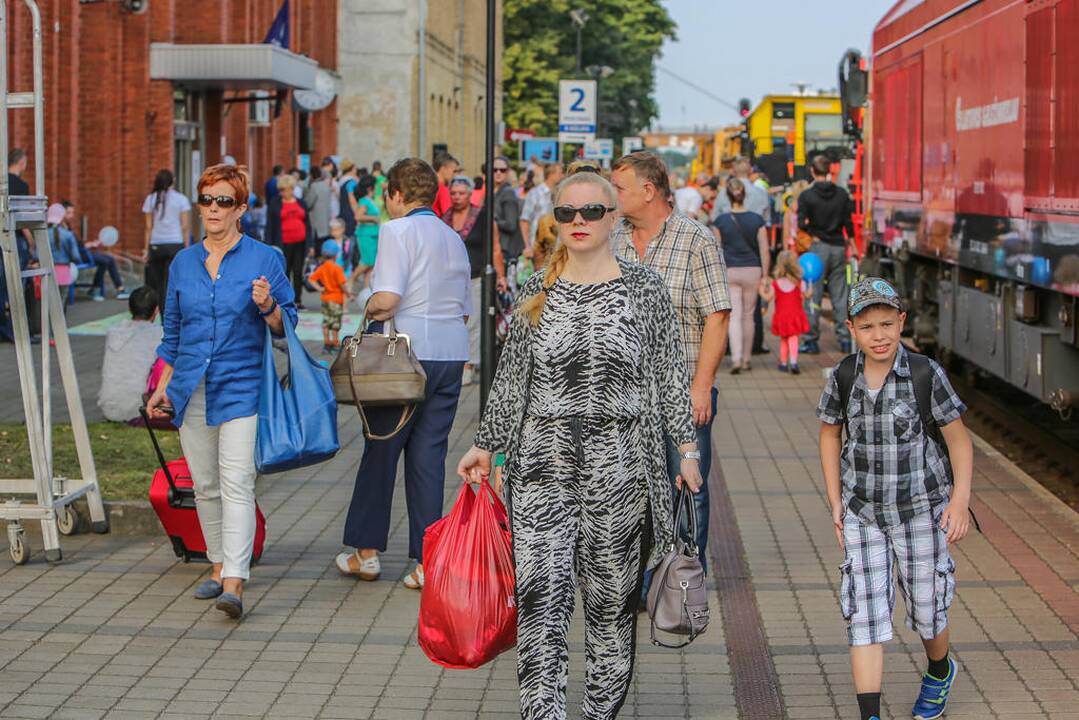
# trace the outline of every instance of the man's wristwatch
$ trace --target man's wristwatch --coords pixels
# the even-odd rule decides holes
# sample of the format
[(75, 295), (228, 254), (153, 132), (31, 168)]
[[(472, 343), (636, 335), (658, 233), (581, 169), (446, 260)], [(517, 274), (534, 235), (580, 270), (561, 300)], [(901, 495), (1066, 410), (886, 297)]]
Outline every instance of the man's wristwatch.
[(699, 462), (701, 458), (701, 453), (695, 450), (693, 451), (688, 451), (681, 453), (681, 458), (687, 460), (694, 460)]

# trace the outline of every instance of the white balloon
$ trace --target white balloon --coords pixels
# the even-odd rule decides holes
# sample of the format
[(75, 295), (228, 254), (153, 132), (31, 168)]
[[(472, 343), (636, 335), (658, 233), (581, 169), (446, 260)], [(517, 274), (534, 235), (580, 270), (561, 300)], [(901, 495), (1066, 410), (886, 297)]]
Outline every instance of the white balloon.
[(117, 244), (119, 237), (119, 233), (116, 227), (110, 225), (102, 228), (99, 232), (98, 238), (103, 247), (111, 247)]

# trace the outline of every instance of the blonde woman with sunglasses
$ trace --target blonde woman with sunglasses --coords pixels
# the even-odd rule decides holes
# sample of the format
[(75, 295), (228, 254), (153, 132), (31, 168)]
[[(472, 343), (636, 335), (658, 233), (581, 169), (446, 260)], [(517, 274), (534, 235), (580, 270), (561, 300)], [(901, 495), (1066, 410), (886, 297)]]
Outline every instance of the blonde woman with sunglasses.
[(617, 201), (612, 185), (596, 173), (581, 173), (565, 179), (556, 189), (554, 215), (559, 225), (559, 242), (547, 265), (524, 284), (490, 397), (472, 448), (459, 463), (458, 473), (466, 482), (477, 483), (490, 474), (492, 453), (505, 451), (517, 580), (518, 630), (518, 672), (522, 718), (549, 720), (565, 719), (568, 654), (566, 638), (580, 580), (587, 628), (585, 693), (579, 717), (591, 720), (615, 718), (625, 700), (633, 673), (637, 603), (645, 565), (654, 565), (673, 539), (671, 493), (666, 468), (665, 433), (676, 440), (684, 454), (680, 475), (694, 491), (701, 485), (689, 399), (687, 371), (670, 296), (659, 275), (643, 266), (616, 259), (608, 243)]

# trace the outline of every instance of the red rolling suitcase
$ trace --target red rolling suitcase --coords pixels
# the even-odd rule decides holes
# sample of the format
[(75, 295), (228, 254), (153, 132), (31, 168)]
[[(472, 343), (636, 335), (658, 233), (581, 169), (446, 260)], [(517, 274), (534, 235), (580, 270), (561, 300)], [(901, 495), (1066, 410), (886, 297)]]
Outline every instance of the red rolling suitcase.
[[(206, 559), (206, 545), (196, 510), (193, 482), (186, 458), (169, 461), (165, 459), (145, 409), (139, 409), (151, 439), (161, 467), (155, 471), (149, 490), (149, 500), (173, 546), (175, 554), (186, 563), (193, 559)], [(256, 529), (251, 563), (256, 563), (262, 555), (266, 534), (266, 524), (264, 516), (256, 501)]]

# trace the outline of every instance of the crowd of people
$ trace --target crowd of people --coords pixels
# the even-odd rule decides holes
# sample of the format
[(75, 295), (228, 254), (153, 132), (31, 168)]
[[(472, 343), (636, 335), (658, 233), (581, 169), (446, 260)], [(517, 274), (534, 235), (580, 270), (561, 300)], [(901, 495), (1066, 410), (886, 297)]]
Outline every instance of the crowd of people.
[(774, 321), (772, 332), (786, 349), (784, 358), (794, 357), (793, 365), (781, 358), (780, 366), (797, 373), (797, 353), (819, 354), (819, 313), (825, 291), (829, 296), (841, 351), (851, 352), (851, 336), (845, 325), (848, 288), (856, 273), (849, 272), (850, 259), (858, 260), (852, 218), (853, 204), (846, 190), (832, 181), (832, 164), (826, 154), (818, 154), (807, 166), (813, 182), (800, 180), (772, 187), (761, 171), (746, 158), (737, 158), (723, 175), (711, 176), (702, 173), (688, 182), (672, 175), (675, 205), (684, 214), (712, 227), (722, 244), (731, 273), (733, 311), (731, 321), (732, 374), (738, 374), (751, 368), (751, 356), (770, 352), (765, 342), (763, 318), (774, 295), (770, 269), (776, 266), (780, 252), (788, 251), (796, 257), (810, 251), (822, 260), (824, 276), (817, 282), (803, 283), (800, 270), (789, 267), (805, 295), (801, 313), (795, 304), (780, 300), (783, 309), (778, 318), (784, 329), (807, 326), (796, 333), (800, 341), (793, 344), (788, 340), (795, 335), (778, 331)]
[[(188, 241), (191, 205), (162, 170), (145, 202), (147, 283), (129, 296), (132, 319), (109, 332), (104, 372), (132, 398), (101, 398), (108, 415), (123, 420), (144, 396), (152, 419), (176, 425), (191, 471), (212, 573), (194, 592), (232, 618), (241, 618), (255, 532), (255, 447), (259, 377), (265, 343), (297, 320), (306, 290), (320, 294), (325, 350), (336, 351), (345, 304), (364, 293), (364, 319), (406, 333), (426, 376), (425, 396), (408, 414), (395, 407), (368, 407), (366, 439), (335, 563), (341, 573), (367, 582), (381, 579), (398, 464), (403, 456), (409, 534), (406, 588), (424, 588), (423, 532), (442, 515), (449, 436), (462, 390), (479, 368), (480, 282), (485, 266), (484, 227), (492, 223), (498, 290), (515, 298), (494, 381), (471, 447), (456, 466), (465, 483), (492, 482), (509, 500), (516, 579), (518, 675), (522, 718), (565, 718), (569, 625), (578, 588), (582, 591), (586, 629), (583, 718), (616, 718), (633, 677), (637, 615), (658, 562), (675, 541), (673, 499), (684, 486), (693, 494), (697, 549), (703, 564), (709, 535), (709, 480), (722, 472), (712, 466), (712, 426), (718, 410), (717, 374), (730, 346), (730, 373), (750, 372), (764, 306), (770, 306), (781, 371), (799, 373), (799, 352), (819, 352), (818, 305), (827, 286), (842, 350), (858, 349), (829, 378), (819, 405), (821, 462), (836, 535), (844, 554), (840, 607), (848, 629), (857, 698), (863, 720), (879, 719), (884, 642), (891, 637), (895, 571), (907, 606), (907, 623), (923, 637), (928, 665), (912, 717), (939, 718), (959, 669), (949, 653), (947, 614), (956, 582), (948, 545), (966, 535), (973, 451), (959, 415), (965, 410), (938, 364), (905, 350), (898, 340), (906, 316), (894, 288), (879, 277), (848, 284), (847, 259), (853, 239), (849, 197), (833, 181), (824, 155), (811, 161), (812, 184), (773, 194), (756, 179), (749, 161), (738, 159), (728, 177), (700, 177), (685, 185), (652, 153), (641, 151), (618, 158), (609, 171), (591, 162), (529, 164), (519, 182), (506, 156), (469, 177), (451, 155), (399, 160), (385, 173), (328, 157), (308, 174), (277, 167), (256, 198), (245, 169), (226, 164), (209, 167), (198, 181), (197, 210), (206, 235), (201, 243)], [(65, 233), (66, 209), (54, 213), (57, 256), (72, 262), (81, 245)], [(810, 250), (822, 260), (825, 282), (806, 283), (797, 255)], [(502, 473), (493, 468), (498, 453), (507, 458)], [(486, 183), (492, 186), (492, 207), (484, 204)]]

